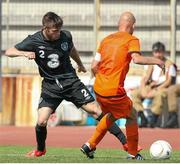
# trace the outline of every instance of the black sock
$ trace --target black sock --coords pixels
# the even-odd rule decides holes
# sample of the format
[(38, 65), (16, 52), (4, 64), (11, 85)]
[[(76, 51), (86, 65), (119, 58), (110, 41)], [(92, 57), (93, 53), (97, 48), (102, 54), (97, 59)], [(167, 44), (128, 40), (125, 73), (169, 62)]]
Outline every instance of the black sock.
[(104, 115), (101, 113), (101, 115), (95, 120), (100, 121)]
[(37, 148), (37, 150), (42, 151), (45, 149), (45, 142), (47, 134), (47, 130), (46, 126), (44, 127), (40, 126), (37, 124), (35, 128), (36, 134)]
[[(113, 123), (113, 124), (109, 129), (108, 131), (115, 136), (116, 136), (116, 137), (123, 145), (127, 143), (127, 142), (126, 138), (124, 134), (116, 123)], [(102, 113), (97, 119), (99, 121), (102, 119), (103, 115)]]
[(112, 123), (114, 124), (109, 128), (109, 132), (113, 134), (113, 135), (117, 137), (117, 138), (123, 145), (127, 143), (126, 137), (119, 127), (116, 123)]

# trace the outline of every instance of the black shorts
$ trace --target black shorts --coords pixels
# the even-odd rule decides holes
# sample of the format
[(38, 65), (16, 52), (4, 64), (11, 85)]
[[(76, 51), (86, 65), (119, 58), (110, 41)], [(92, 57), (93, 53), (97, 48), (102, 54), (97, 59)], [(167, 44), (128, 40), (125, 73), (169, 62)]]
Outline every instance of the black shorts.
[(83, 105), (88, 103), (91, 102), (95, 101), (94, 97), (92, 95), (85, 85), (78, 79), (80, 78), (70, 78), (72, 79), (67, 79), (55, 81), (55, 80), (44, 79), (42, 82), (42, 90), (38, 108), (45, 107), (49, 107), (53, 110), (55, 111), (56, 109), (63, 100), (66, 100), (71, 102), (76, 105), (77, 108), (79, 108)]

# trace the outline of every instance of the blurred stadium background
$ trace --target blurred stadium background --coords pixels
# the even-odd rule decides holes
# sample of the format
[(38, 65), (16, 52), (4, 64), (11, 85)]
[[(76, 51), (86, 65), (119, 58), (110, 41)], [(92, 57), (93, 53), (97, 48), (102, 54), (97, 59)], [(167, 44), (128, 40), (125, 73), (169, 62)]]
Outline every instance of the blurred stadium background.
[[(8, 58), (3, 55), (6, 49), (13, 46), (30, 34), (41, 29), (41, 20), (43, 15), (49, 11), (53, 11), (59, 14), (64, 19), (64, 29), (70, 30), (73, 36), (74, 43), (80, 54), (82, 61), (89, 70), (91, 61), (94, 53), (99, 43), (103, 37), (112, 32), (117, 31), (117, 23), (120, 13), (127, 10), (133, 12), (137, 18), (136, 29), (134, 35), (140, 38), (142, 51), (144, 55), (151, 55), (151, 49), (153, 42), (160, 41), (165, 44), (169, 58), (176, 62), (179, 69), (180, 65), (180, 19), (176, 19), (180, 17), (180, 0), (96, 0), (30, 0), (1, 0), (0, 3), (0, 36), (1, 63), (2, 97), (0, 113), (0, 125), (31, 126), (35, 124), (36, 116), (36, 110), (39, 98), (41, 83), (41, 79), (38, 75), (38, 70), (34, 62), (23, 58)], [(61, 114), (61, 120), (65, 120), (74, 121), (78, 124), (87, 124), (87, 114), (80, 111), (67, 102), (65, 102), (59, 107)], [(144, 70), (142, 66), (132, 64), (126, 83), (127, 88), (131, 86), (132, 87), (139, 84), (140, 78)], [(79, 75), (83, 82), (87, 85), (91, 84), (90, 79), (90, 70), (85, 74), (79, 74)], [(51, 125), (57, 124), (53, 120), (57, 120), (57, 115), (51, 118)], [(132, 78), (135, 79), (132, 84)]]

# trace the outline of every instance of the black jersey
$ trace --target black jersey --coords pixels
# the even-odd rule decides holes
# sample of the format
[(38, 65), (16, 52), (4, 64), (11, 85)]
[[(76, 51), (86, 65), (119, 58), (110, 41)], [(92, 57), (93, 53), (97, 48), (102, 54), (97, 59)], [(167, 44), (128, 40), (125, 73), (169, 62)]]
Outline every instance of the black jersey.
[(69, 31), (62, 30), (60, 33), (60, 37), (58, 40), (54, 41), (49, 41), (44, 38), (42, 31), (39, 31), (32, 35), (30, 35), (21, 42), (15, 45), (15, 46), (18, 50), (29, 51), (35, 52), (35, 62), (37, 63), (39, 70), (40, 75), (43, 77), (51, 79), (58, 78), (68, 78), (75, 77), (77, 76), (75, 71), (73, 67), (72, 66), (69, 55), (71, 50), (72, 49), (74, 45), (73, 44), (72, 37)]

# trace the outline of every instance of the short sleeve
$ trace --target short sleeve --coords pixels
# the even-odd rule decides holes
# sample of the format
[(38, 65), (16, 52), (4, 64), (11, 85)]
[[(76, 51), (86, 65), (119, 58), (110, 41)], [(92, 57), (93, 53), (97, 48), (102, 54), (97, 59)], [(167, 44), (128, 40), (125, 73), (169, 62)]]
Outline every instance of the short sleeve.
[(69, 31), (69, 42), (70, 40), (69, 45), (69, 49), (71, 50), (74, 46), (73, 39), (71, 33)]
[(169, 68), (168, 74), (171, 76), (174, 76), (172, 77), (176, 76), (176, 69), (174, 65), (171, 65)]
[(129, 41), (128, 48), (128, 53), (132, 53), (135, 52), (140, 53), (140, 44), (138, 39), (133, 39)]
[(26, 38), (21, 42), (15, 45), (15, 48), (19, 49), (17, 50), (28, 51), (33, 51), (33, 42), (30, 36), (29, 36)]

